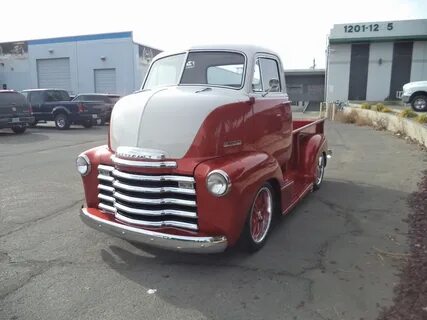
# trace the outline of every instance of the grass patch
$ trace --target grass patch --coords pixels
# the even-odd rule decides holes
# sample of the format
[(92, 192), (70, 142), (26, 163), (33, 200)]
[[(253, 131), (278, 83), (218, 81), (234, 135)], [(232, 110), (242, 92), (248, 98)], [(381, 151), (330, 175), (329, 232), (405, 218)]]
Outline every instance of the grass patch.
[(423, 115), (418, 115), (416, 119), (417, 122), (422, 124), (426, 124), (427, 122), (427, 114), (421, 114)]
[(385, 108), (384, 104), (380, 103), (378, 103), (375, 108), (377, 110), (375, 111), (382, 112), (383, 112), (383, 111)]
[(408, 109), (405, 109), (399, 113), (400, 116), (404, 118), (415, 118), (419, 115), (411, 109), (407, 108)]
[(392, 113), (393, 112), (390, 108), (386, 107), (384, 107), (381, 112), (386, 113)]
[(370, 110), (371, 110), (371, 105), (367, 103), (363, 103), (361, 106), (361, 109)]

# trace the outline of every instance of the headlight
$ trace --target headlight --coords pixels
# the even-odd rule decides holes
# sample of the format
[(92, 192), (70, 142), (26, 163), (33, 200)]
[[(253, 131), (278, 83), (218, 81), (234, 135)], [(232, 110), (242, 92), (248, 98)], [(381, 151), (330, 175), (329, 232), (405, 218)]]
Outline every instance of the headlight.
[(87, 175), (90, 171), (91, 167), (89, 159), (86, 155), (79, 155), (76, 161), (76, 166), (79, 173), (83, 176)]
[(224, 171), (220, 170), (214, 170), (208, 174), (206, 181), (206, 185), (208, 190), (214, 195), (220, 197), (218, 196), (223, 196), (228, 193), (229, 189), (230, 191), (231, 183), (229, 177)]

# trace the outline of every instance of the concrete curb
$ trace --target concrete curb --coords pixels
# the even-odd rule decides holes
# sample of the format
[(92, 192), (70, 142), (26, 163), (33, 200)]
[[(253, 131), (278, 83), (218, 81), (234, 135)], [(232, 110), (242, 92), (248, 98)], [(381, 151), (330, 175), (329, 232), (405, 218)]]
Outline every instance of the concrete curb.
[(414, 121), (407, 118), (403, 118), (396, 115), (358, 108), (346, 107), (344, 110), (344, 114), (347, 114), (354, 110), (360, 115), (369, 119), (379, 126), (383, 127), (387, 130), (395, 133), (400, 132), (406, 135), (412, 139), (427, 147), (427, 125), (420, 124)]

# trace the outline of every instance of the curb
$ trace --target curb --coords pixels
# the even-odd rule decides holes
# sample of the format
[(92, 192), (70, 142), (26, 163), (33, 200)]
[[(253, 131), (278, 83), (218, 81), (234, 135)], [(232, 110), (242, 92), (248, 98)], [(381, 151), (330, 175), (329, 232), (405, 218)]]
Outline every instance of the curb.
[(344, 110), (344, 114), (348, 114), (354, 110), (360, 115), (368, 118), (374, 122), (374, 124), (379, 124), (387, 130), (395, 133), (399, 132), (403, 133), (407, 136), (423, 145), (423, 146), (427, 147), (427, 125), (420, 124), (412, 120), (391, 114), (385, 113), (364, 109), (350, 107), (346, 107)]

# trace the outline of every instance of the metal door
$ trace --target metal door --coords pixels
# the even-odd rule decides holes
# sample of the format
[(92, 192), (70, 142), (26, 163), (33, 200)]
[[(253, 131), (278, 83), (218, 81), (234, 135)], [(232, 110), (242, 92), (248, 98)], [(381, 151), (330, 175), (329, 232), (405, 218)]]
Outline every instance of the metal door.
[(94, 84), (95, 92), (98, 93), (116, 93), (116, 69), (112, 68), (110, 69), (95, 69), (94, 72)]
[(348, 100), (366, 100), (367, 85), (368, 75), (369, 53), (369, 45), (367, 42), (362, 44), (352, 44), (351, 51), (350, 75)]
[(71, 84), (70, 63), (69, 58), (57, 58), (53, 59), (37, 59), (37, 68), (38, 88), (52, 88), (63, 89), (69, 91), (71, 90)]
[(389, 100), (397, 100), (397, 92), (402, 90), (403, 85), (410, 82), (411, 69), (413, 46), (413, 42), (394, 42), (393, 56), (391, 78), (390, 85)]

